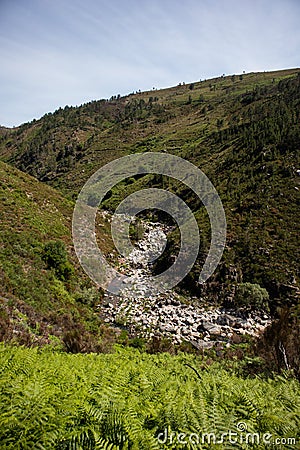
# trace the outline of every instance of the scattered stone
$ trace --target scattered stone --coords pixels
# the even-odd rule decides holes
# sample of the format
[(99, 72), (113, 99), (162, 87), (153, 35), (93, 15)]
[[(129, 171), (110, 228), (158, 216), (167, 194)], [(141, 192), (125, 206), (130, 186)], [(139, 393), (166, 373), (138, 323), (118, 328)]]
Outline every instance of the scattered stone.
[[(173, 291), (159, 293), (149, 280), (151, 273), (151, 258), (160, 254), (166, 243), (166, 234), (169, 230), (167, 226), (156, 224), (144, 223), (145, 232), (142, 240), (138, 242), (135, 248), (127, 258), (119, 258), (122, 265), (122, 271), (128, 278), (119, 296), (112, 294), (105, 293), (103, 305), (99, 305), (100, 313), (104, 319), (105, 323), (111, 323), (117, 326), (127, 326), (130, 332), (148, 338), (152, 336), (170, 338), (174, 344), (186, 340), (199, 349), (210, 349), (218, 343), (229, 347), (234, 334), (247, 334), (255, 336), (262, 332), (271, 322), (270, 317), (266, 314), (253, 313), (248, 315), (242, 310), (212, 308), (208, 309), (200, 306), (200, 299), (192, 296), (190, 304), (182, 304), (178, 295)], [(220, 340), (216, 341), (217, 336)]]
[(193, 344), (199, 349), (203, 349), (202, 350), (206, 349), (210, 349), (214, 347), (216, 345), (216, 341), (208, 341), (208, 342), (204, 340), (200, 340), (197, 342)]

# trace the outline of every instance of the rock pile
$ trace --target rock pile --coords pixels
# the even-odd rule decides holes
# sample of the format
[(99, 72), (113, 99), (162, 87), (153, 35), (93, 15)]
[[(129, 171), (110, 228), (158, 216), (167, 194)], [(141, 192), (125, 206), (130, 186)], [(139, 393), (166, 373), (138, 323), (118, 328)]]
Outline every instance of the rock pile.
[(174, 291), (169, 291), (162, 293), (157, 292), (148, 279), (152, 272), (148, 261), (159, 255), (166, 243), (166, 236), (167, 228), (157, 224), (146, 223), (144, 237), (138, 243), (128, 257), (120, 260), (120, 268), (130, 279), (129, 284), (134, 280), (134, 288), (125, 286), (119, 295), (105, 294), (104, 302), (99, 306), (101, 315), (105, 322), (118, 326), (124, 326), (133, 334), (148, 338), (155, 337), (169, 337), (173, 343), (180, 343), (185, 340), (200, 348), (209, 348), (219, 342), (230, 344), (232, 338), (235, 334), (256, 336), (261, 333), (266, 326), (270, 324), (270, 318), (266, 313), (258, 312), (247, 313), (241, 310), (228, 309), (202, 306), (199, 298), (186, 299), (181, 297)]

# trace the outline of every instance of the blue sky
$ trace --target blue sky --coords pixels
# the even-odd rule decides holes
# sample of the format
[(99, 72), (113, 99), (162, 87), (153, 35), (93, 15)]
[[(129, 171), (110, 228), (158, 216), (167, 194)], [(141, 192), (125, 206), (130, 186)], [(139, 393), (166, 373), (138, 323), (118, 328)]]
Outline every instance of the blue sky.
[(173, 86), (183, 81), (188, 82), (224, 74), (280, 69), (300, 66), (300, 0), (290, 0), (117, 0), (0, 0), (0, 125), (15, 126), (66, 105), (77, 105), (95, 99), (106, 98), (118, 94), (124, 95), (132, 91)]

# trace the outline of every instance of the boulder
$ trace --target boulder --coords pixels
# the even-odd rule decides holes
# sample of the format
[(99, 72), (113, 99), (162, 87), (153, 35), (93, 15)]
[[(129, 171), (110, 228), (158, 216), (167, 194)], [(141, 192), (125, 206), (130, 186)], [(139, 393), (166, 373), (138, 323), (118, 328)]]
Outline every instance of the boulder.
[(229, 314), (221, 314), (223, 315), (219, 315), (217, 319), (217, 323), (221, 325), (233, 326), (236, 321), (236, 317), (233, 316)]
[(220, 326), (207, 321), (202, 321), (202, 323), (199, 328), (198, 326), (198, 331), (205, 331), (207, 332), (211, 335), (221, 335), (219, 334), (223, 331), (222, 330)]

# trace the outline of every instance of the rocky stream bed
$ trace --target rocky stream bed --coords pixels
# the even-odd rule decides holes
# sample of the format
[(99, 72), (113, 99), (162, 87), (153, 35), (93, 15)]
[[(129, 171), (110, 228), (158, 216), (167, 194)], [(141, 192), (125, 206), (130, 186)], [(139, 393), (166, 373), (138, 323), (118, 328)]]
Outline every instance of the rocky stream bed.
[(270, 317), (267, 313), (259, 311), (248, 312), (241, 310), (220, 308), (202, 304), (203, 300), (197, 297), (187, 298), (181, 296), (173, 290), (158, 293), (148, 278), (151, 273), (151, 266), (148, 262), (152, 255), (159, 254), (166, 244), (168, 228), (160, 224), (144, 222), (144, 237), (137, 242), (135, 247), (128, 257), (119, 258), (119, 270), (129, 277), (135, 284), (134, 288), (125, 286), (117, 296), (106, 292), (103, 303), (99, 306), (101, 315), (105, 322), (114, 326), (125, 327), (131, 334), (145, 338), (160, 337), (168, 337), (175, 345), (184, 341), (189, 342), (196, 347), (201, 349), (210, 348), (219, 343), (229, 346), (234, 336), (247, 334), (253, 336), (260, 334), (271, 321)]

